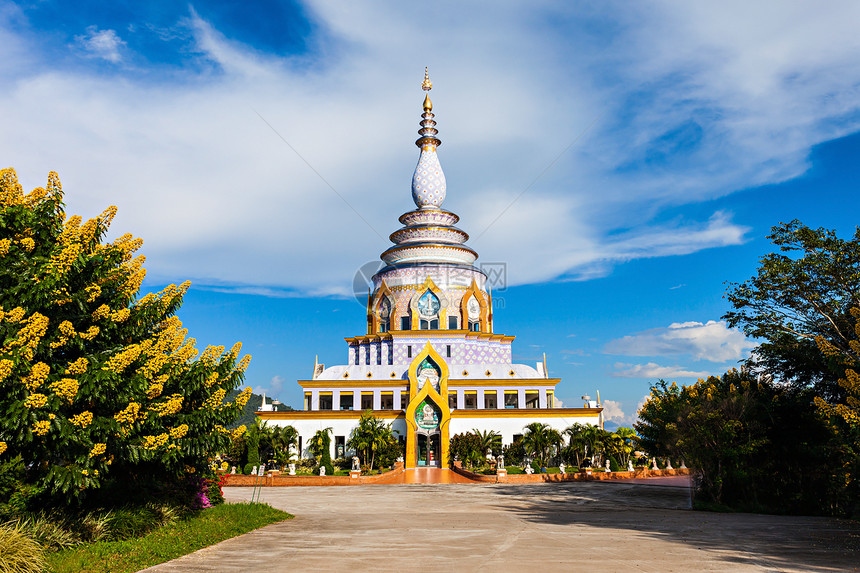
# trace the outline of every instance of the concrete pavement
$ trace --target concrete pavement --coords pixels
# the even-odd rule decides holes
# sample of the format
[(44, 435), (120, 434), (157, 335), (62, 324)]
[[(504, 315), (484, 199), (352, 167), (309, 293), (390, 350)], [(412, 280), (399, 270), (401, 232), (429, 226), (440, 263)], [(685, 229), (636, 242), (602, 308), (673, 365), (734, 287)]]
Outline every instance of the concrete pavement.
[[(261, 500), (296, 515), (295, 519), (266, 527), (150, 569), (154, 572), (241, 571), (400, 571), (404, 570), (473, 571), (628, 571), (649, 572), (728, 571), (749, 572), (772, 571), (857, 571), (860, 566), (860, 523), (822, 518), (690, 512), (687, 487), (609, 482), (576, 482), (526, 485), (421, 484), (348, 487), (264, 488)], [(224, 488), (228, 501), (249, 500), (251, 488)]]

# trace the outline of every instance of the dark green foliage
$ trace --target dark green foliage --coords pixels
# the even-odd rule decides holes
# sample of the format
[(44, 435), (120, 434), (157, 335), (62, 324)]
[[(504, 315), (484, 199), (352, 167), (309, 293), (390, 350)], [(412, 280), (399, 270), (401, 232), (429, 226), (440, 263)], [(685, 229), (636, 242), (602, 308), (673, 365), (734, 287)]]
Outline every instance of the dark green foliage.
[(613, 472), (621, 471), (622, 468), (620, 466), (614, 456), (610, 456), (609, 460), (610, 462), (610, 470)]
[(509, 466), (520, 466), (524, 463), (524, 459), (526, 455), (526, 451), (521, 438), (516, 440), (511, 444), (503, 447), (502, 453), (504, 457), (505, 463)]
[(243, 467), (242, 472), (244, 475), (249, 475), (251, 474), (254, 467), (252, 463), (248, 463)]
[(330, 476), (334, 475), (334, 467), (332, 463), (330, 450), (331, 446), (331, 436), (332, 428), (328, 428), (317, 431), (310, 441), (310, 450), (317, 459), (318, 463), (316, 467), (316, 472), (319, 473), (319, 467), (325, 467), (325, 476)]
[(484, 459), (484, 455), (481, 450), (483, 446), (481, 436), (475, 433), (467, 432), (468, 433), (454, 435), (450, 440), (449, 451), (452, 464), (455, 459), (460, 461), (464, 467), (470, 468), (480, 465)]
[(358, 424), (351, 434), (345, 445), (349, 449), (355, 451), (360, 460), (362, 465), (366, 465), (370, 469), (386, 467), (392, 465), (397, 457), (403, 454), (402, 449), (395, 435), (397, 431), (392, 430), (391, 425), (373, 416), (372, 412), (368, 411), (362, 414)]

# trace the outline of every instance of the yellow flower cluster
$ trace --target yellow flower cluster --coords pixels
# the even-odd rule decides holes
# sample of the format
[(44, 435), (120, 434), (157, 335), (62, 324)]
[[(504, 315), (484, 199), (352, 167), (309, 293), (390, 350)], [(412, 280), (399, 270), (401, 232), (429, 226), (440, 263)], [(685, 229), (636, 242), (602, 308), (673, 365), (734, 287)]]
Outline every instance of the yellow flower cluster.
[(82, 471), (81, 469), (81, 474), (85, 476), (88, 476), (89, 473), (87, 469), (83, 469)]
[(163, 384), (153, 382), (149, 387), (147, 391), (147, 395), (149, 399), (154, 399), (161, 395), (163, 391)]
[(192, 466), (186, 464), (184, 468), (186, 473), (191, 474), (195, 473), (196, 472), (196, 468)]
[(56, 381), (50, 385), (51, 389), (58, 395), (67, 400), (71, 403), (79, 390), (79, 384), (77, 380), (70, 378), (63, 378), (62, 380)]
[(163, 433), (156, 436), (143, 436), (143, 447), (148, 450), (155, 450), (160, 447), (164, 445), (168, 442), (169, 437), (167, 433)]
[(229, 357), (233, 359), (234, 359), (239, 356), (238, 355), (241, 350), (242, 346), (242, 342), (236, 342), (229, 352)]
[(221, 463), (220, 467), (221, 471), (227, 471), (227, 470), (229, 466), (227, 462), (225, 461)]
[(105, 304), (100, 305), (91, 315), (92, 319), (95, 321), (105, 318), (109, 316), (111, 312), (109, 306)]
[(101, 294), (101, 287), (98, 285), (90, 285), (84, 289), (87, 294), (87, 302), (92, 302), (96, 300)]
[(65, 374), (70, 375), (75, 375), (82, 374), (86, 371), (89, 364), (88, 359), (81, 357), (71, 363), (70, 362), (65, 371)]
[(224, 351), (224, 346), (215, 346), (209, 345), (201, 355), (200, 360), (204, 363), (209, 366), (214, 366), (218, 361), (218, 359)]
[(218, 378), (218, 373), (216, 372), (212, 372), (204, 383), (207, 388), (211, 387), (212, 386), (217, 382)]
[(205, 402), (204, 400), (203, 408), (206, 408), (214, 410), (220, 405), (226, 393), (225, 389), (219, 387)]
[(81, 413), (72, 417), (69, 421), (74, 425), (79, 427), (84, 428), (88, 427), (92, 422), (93, 418), (93, 414), (89, 411), (85, 411)]
[(29, 349), (35, 349), (41, 339), (44, 335), (47, 329), (49, 321), (47, 317), (35, 311), (25, 322), (24, 326), (19, 330), (15, 339), (5, 347), (10, 348), (21, 347)]
[(43, 200), (47, 194), (47, 191), (41, 187), (37, 187), (31, 191), (28, 195), (24, 197), (24, 202), (26, 205), (31, 207), (37, 204)]
[(31, 252), (35, 246), (35, 241), (29, 237), (25, 237), (20, 240), (20, 243), (27, 252)]
[(121, 323), (128, 319), (130, 312), (129, 308), (124, 308), (115, 312), (110, 315), (110, 319), (114, 322)]
[(112, 356), (102, 368), (103, 370), (112, 371), (117, 373), (121, 373), (133, 362), (138, 359), (142, 350), (141, 345), (137, 344), (131, 344), (122, 351)]
[(99, 327), (95, 326), (90, 326), (85, 333), (79, 333), (79, 338), (86, 340), (91, 340), (97, 336), (100, 331)]
[(240, 425), (240, 426), (233, 430), (231, 434), (232, 440), (236, 440), (243, 436), (247, 430), (246, 426), (244, 425)]
[(89, 453), (90, 458), (100, 455), (104, 454), (106, 451), (106, 443), (96, 443)]
[(6, 379), (11, 373), (15, 363), (10, 360), (6, 359), (0, 359), (0, 382)]
[(47, 396), (43, 394), (32, 394), (27, 397), (24, 402), (24, 405), (29, 408), (40, 408), (45, 406), (47, 402)]
[(126, 280), (122, 287), (123, 294), (128, 297), (132, 297), (139, 289), (146, 275), (146, 269), (142, 266), (145, 261), (145, 256), (140, 255), (124, 267), (126, 274)]
[(179, 439), (185, 436), (188, 432), (189, 428), (187, 424), (183, 424), (179, 426), (171, 429), (169, 431), (171, 439)]
[(9, 252), (11, 245), (11, 240), (7, 238), (8, 239), (0, 239), (0, 257), (4, 257)]
[(251, 355), (245, 355), (241, 360), (237, 366), (236, 369), (237, 372), (244, 372), (248, 366), (251, 360)]
[(123, 261), (126, 262), (131, 261), (133, 253), (137, 251), (141, 247), (143, 243), (142, 239), (133, 237), (130, 233), (126, 233), (114, 241), (111, 245), (119, 249), (123, 254)]
[(130, 402), (126, 408), (114, 415), (114, 419), (121, 424), (131, 424), (135, 422), (138, 416), (140, 408), (139, 404), (135, 402)]
[(23, 318), (25, 314), (25, 310), (21, 307), (17, 307), (5, 313), (5, 320), (8, 322), (20, 322)]
[(33, 426), (32, 430), (35, 435), (43, 436), (48, 433), (50, 426), (50, 420), (42, 420), (40, 421), (36, 421)]
[(60, 338), (56, 341), (52, 342), (50, 345), (51, 348), (58, 348), (62, 346), (72, 337), (76, 334), (73, 326), (71, 322), (66, 320), (61, 323), (58, 327), (58, 330), (60, 334)]
[(179, 394), (173, 394), (164, 402), (150, 405), (150, 409), (154, 411), (161, 417), (179, 412), (181, 410), (184, 398)]
[(240, 408), (244, 408), (244, 407), (249, 399), (252, 391), (251, 387), (247, 387), (237, 396), (235, 402)]
[(0, 441), (0, 454), (3, 454), (7, 449), (7, 445), (5, 441)]
[(31, 392), (44, 383), (48, 376), (51, 368), (46, 364), (42, 362), (39, 362), (32, 367), (29, 375), (22, 380), (25, 385)]

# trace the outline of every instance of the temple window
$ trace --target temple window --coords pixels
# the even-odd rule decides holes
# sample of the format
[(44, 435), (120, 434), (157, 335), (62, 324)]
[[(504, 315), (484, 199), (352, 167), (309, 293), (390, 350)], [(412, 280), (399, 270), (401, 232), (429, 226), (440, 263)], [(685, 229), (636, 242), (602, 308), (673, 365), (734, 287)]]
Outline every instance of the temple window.
[(446, 356), (447, 358), (451, 358), (451, 345), (446, 345)]
[(519, 408), (519, 396), (517, 390), (505, 390), (505, 409), (514, 409)]
[(464, 409), (477, 409), (477, 390), (468, 391), (468, 390), (464, 392)]
[(448, 329), (451, 330), (456, 330), (458, 327), (458, 321), (456, 316), (449, 316), (448, 319)]
[(497, 409), (497, 393), (494, 391), (484, 391), (484, 409)]
[(361, 410), (373, 410), (373, 392), (371, 391), (369, 392), (361, 392)]
[(437, 296), (428, 289), (419, 299), (417, 305), (420, 320), (419, 322), (421, 330), (439, 330), (439, 313), (441, 308), (441, 304)]
[(382, 392), (381, 395), (380, 408), (383, 410), (394, 410), (394, 392)]
[(339, 403), (340, 401), (339, 408), (341, 410), (353, 410), (354, 404), (354, 398), (352, 392), (344, 392), (340, 392)]
[(309, 412), (312, 408), (312, 395), (309, 391), (304, 394), (304, 410)]
[(319, 397), (319, 410), (333, 410), (333, 399), (332, 392), (320, 392)]
[(448, 403), (449, 409), (455, 409), (457, 406), (457, 395), (456, 391), (449, 391), (448, 396)]
[(401, 402), (400, 407), (403, 411), (407, 408), (408, 404), (408, 392), (401, 392)]
[(481, 309), (480, 304), (473, 293), (468, 300), (466, 305), (468, 325), (468, 330), (477, 332), (480, 331), (480, 321)]
[(539, 391), (535, 390), (534, 391), (528, 390), (525, 393), (525, 408), (530, 409), (535, 409), (539, 407)]
[(406, 316), (402, 316), (404, 317), (401, 317), (401, 330), (406, 331), (411, 330), (411, 322), (410, 317)]
[(554, 402), (554, 391), (547, 390), (546, 395), (546, 400), (547, 408), (553, 408), (555, 407)]
[(379, 332), (383, 333), (389, 331), (390, 329), (391, 301), (387, 298), (383, 298), (382, 302), (380, 303), (378, 312), (379, 328)]
[(345, 436), (335, 436), (335, 455), (336, 459), (345, 457)]
[(411, 346), (407, 346), (407, 358), (411, 358), (412, 356), (412, 346), (410, 345)]

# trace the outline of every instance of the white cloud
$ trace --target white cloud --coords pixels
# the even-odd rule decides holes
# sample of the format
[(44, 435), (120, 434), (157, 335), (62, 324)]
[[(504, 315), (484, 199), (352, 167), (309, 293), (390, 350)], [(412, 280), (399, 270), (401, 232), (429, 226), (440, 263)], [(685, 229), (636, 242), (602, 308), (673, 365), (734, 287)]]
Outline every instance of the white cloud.
[[(721, 211), (703, 219), (655, 223), (663, 208), (705, 200), (758, 184), (779, 182), (804, 172), (812, 145), (856, 131), (860, 125), (860, 40), (853, 24), (860, 19), (860, 4), (698, 3), (664, 1), (648, 4), (608, 2), (582, 11), (554, 3), (497, 2), (492, 10), (461, 3), (441, 3), (433, 20), (433, 37), (445, 37), (430, 50), (419, 39), (428, 33), (425, 8), (410, 4), (356, 7), (310, 2), (307, 7), (315, 32), (307, 55), (268, 55), (229, 38), (192, 12), (185, 23), (195, 43), (188, 50), (203, 71), (185, 70), (186, 81), (147, 83), (149, 75), (116, 77), (0, 61), (0, 109), (6, 119), (0, 153), (18, 171), (26, 188), (43, 184), (48, 170), (58, 170), (67, 192), (68, 211), (91, 217), (112, 203), (120, 208), (113, 230), (143, 236), (151, 276), (157, 280), (193, 279), (207, 284), (283, 288), (309, 293), (348, 295), (354, 270), (385, 249), (397, 216), (411, 207), (409, 184), (417, 153), (414, 142), (423, 94), (418, 89), (423, 65), (429, 64), (435, 85), (433, 95), (441, 139), (440, 158), (450, 186), (445, 207), (458, 212), (483, 260), (508, 262), (510, 285), (559, 278), (584, 279), (605, 275), (620, 261), (680, 254), (744, 242), (746, 230)], [(114, 31), (91, 28), (76, 40), (88, 55), (122, 63), (125, 43)], [(39, 51), (38, 41), (17, 34), (13, 18), (0, 18), (0, 36), (20, 61)], [(259, 118), (257, 111), (294, 148), (295, 152)]]
[(621, 402), (610, 400), (603, 400), (602, 403), (604, 419), (608, 421), (614, 421), (618, 423), (623, 423), (627, 421), (627, 417), (623, 411)]
[(713, 362), (724, 362), (744, 358), (755, 345), (752, 341), (748, 340), (741, 331), (729, 328), (724, 321), (709, 321), (705, 323), (690, 321), (681, 323), (672, 323), (668, 327), (649, 330), (610, 341), (603, 349), (604, 353), (633, 356), (660, 356), (689, 354), (697, 360), (703, 359)]
[(260, 394), (264, 394), (270, 398), (279, 396), (285, 383), (287, 383), (287, 379), (279, 375), (275, 375), (266, 385), (257, 385), (253, 387), (253, 392)]
[(616, 363), (614, 366), (615, 370), (610, 372), (612, 377), (633, 378), (668, 379), (677, 378), (703, 378), (711, 375), (712, 373), (705, 371), (694, 371), (685, 369), (679, 366), (662, 366), (652, 362), (645, 364), (636, 364)]
[(118, 63), (123, 59), (119, 50), (127, 45), (113, 29), (100, 30), (95, 26), (89, 26), (86, 30), (86, 34), (74, 36), (76, 43), (93, 57), (97, 57), (113, 63)]

